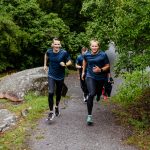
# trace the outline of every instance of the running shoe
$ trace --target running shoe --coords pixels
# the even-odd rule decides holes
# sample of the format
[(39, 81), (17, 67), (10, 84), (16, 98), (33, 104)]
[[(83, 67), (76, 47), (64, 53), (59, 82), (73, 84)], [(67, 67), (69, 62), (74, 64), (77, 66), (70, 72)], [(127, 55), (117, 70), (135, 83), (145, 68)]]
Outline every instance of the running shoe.
[(88, 97), (84, 96), (83, 97), (84, 102), (87, 102), (87, 98)]
[(53, 120), (55, 116), (53, 112), (50, 112), (48, 115), (48, 116), (47, 120), (50, 121), (48, 120), (52, 121)]
[(87, 101), (88, 100), (89, 96), (88, 94), (86, 97)]
[(92, 115), (88, 115), (87, 118), (87, 125), (92, 125), (93, 124)]
[(58, 116), (60, 115), (59, 108), (57, 107), (55, 107), (55, 115)]

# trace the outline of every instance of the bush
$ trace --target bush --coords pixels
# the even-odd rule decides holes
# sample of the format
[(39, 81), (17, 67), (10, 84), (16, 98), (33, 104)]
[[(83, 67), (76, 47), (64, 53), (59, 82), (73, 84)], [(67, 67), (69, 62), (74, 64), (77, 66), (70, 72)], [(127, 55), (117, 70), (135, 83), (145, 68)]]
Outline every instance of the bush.
[(135, 121), (141, 123), (139, 124), (143, 124), (142, 128), (143, 127), (150, 128), (150, 87), (148, 87), (148, 88), (144, 90), (140, 96), (135, 99), (133, 103), (129, 106), (127, 110), (131, 115), (131, 116)]
[(148, 87), (149, 87), (149, 80), (150, 76), (149, 78), (150, 73), (148, 72), (143, 72), (143, 73), (139, 71), (136, 71), (132, 73), (127, 73), (123, 75), (124, 81), (122, 85), (120, 86), (116, 96), (114, 98), (115, 101), (119, 102), (124, 105), (129, 105), (133, 103), (133, 102), (137, 100), (136, 99), (143, 91), (145, 89)]

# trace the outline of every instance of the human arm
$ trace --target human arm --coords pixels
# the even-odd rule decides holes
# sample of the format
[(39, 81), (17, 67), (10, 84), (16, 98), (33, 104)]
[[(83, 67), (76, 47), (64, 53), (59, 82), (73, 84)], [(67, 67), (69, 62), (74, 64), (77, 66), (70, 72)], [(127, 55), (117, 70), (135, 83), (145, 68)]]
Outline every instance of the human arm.
[(81, 55), (79, 55), (76, 60), (75, 66), (77, 69), (81, 69), (82, 67), (82, 61), (84, 60), (80, 58), (82, 58)]
[(62, 67), (66, 67), (72, 65), (72, 64), (71, 60), (67, 61), (66, 63), (62, 62), (60, 62), (60, 64)]
[(110, 64), (105, 64), (104, 66), (100, 68), (100, 67), (97, 66), (93, 67), (93, 72), (97, 73), (101, 72), (105, 72), (109, 70), (110, 68)]
[(104, 60), (104, 64), (102, 66), (104, 67), (94, 66), (93, 68), (93, 72), (97, 73), (102, 72), (108, 72), (109, 71), (110, 73), (110, 65), (108, 57), (106, 53), (105, 52), (103, 56)]
[(72, 62), (70, 57), (68, 53), (66, 51), (65, 53), (65, 59), (64, 60), (60, 62), (60, 64), (62, 67), (66, 67), (72, 65)]
[(108, 74), (108, 82), (111, 82), (109, 83), (114, 84), (114, 81), (112, 77), (110, 71)]
[(47, 64), (48, 58), (47, 53), (45, 53), (44, 58), (44, 69), (47, 73), (48, 69)]
[(83, 67), (77, 64), (75, 65), (77, 69), (81, 69)]
[(83, 60), (82, 71), (82, 80), (84, 80), (86, 67), (87, 66), (87, 62), (84, 58)]
[(67, 60), (66, 66), (68, 66), (72, 65), (72, 61), (70, 59), (68, 62)]

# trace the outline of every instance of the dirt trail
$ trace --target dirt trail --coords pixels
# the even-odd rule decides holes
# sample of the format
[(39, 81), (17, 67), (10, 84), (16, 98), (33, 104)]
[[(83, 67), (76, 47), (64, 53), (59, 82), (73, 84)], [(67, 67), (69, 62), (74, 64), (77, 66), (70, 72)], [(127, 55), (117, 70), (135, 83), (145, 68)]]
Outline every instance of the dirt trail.
[(76, 74), (71, 76), (67, 77), (65, 82), (69, 88), (68, 95), (70, 96), (68, 101), (66, 101), (67, 105), (66, 109), (61, 109), (61, 116), (57, 117), (52, 124), (48, 124), (45, 120), (47, 116), (47, 114), (41, 119), (40, 119), (36, 128), (33, 132), (29, 140), (29, 147), (33, 150), (42, 150), (40, 149), (47, 150), (137, 150), (133, 147), (128, 145), (123, 144), (122, 139), (127, 136), (128, 132), (122, 127), (115, 124), (113, 116), (111, 112), (111, 106), (109, 103), (105, 103), (101, 101), (100, 103), (94, 102), (93, 115), (94, 122), (94, 126), (87, 126), (86, 123), (87, 110), (86, 105), (83, 101), (82, 93), (80, 88), (79, 81)]

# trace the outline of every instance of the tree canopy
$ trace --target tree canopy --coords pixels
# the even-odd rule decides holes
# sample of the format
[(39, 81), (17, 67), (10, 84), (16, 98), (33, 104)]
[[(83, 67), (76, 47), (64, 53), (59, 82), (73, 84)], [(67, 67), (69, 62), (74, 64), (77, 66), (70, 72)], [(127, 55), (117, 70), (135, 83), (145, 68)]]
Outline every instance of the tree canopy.
[(150, 39), (150, 0), (107, 0), (109, 1), (101, 0), (44, 0), (10, 0), (12, 1), (5, 0), (1, 0), (0, 5), (0, 33), (1, 31), (0, 40), (0, 71), (6, 70), (9, 68), (13, 68), (21, 70), (27, 68), (39, 66), (43, 65), (43, 55), (50, 44), (53, 37), (58, 37), (61, 39), (63, 47), (69, 51), (73, 60), (75, 59), (82, 46), (89, 46), (89, 40), (94, 37), (100, 41), (102, 50), (106, 50), (110, 41), (114, 42), (116, 46), (116, 50), (119, 54), (119, 58), (116, 65), (116, 72), (119, 73), (124, 70), (130, 71), (144, 69), (145, 67), (150, 65), (150, 45), (149, 47)]

